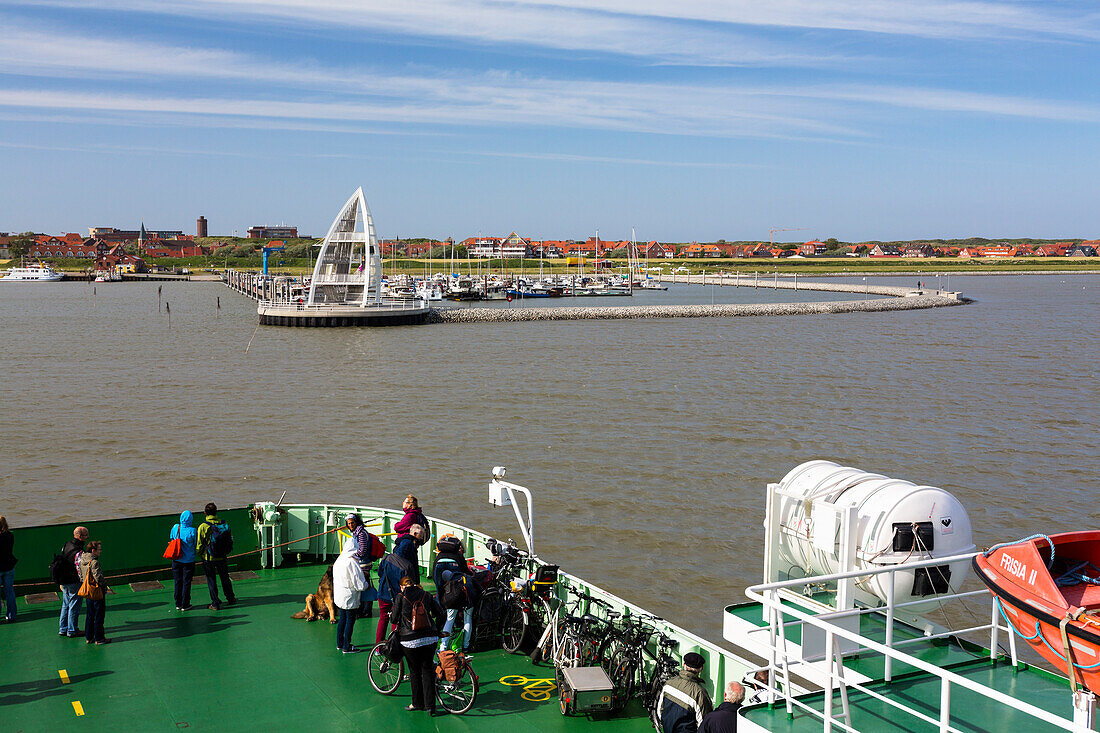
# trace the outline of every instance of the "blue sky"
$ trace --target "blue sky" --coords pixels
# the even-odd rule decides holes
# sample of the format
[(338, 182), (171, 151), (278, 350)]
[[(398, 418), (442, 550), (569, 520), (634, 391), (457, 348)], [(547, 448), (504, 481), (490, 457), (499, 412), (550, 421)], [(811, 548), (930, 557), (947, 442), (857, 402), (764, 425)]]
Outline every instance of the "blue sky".
[(767, 239), (769, 227), (805, 228), (776, 238), (900, 239), (973, 236), (1100, 237), (1096, 200), (1100, 139), (1100, 7), (1091, 2), (760, 0), (569, 0), (377, 2), (373, 0), (40, 0), (0, 2), (0, 231), (86, 231), (89, 225), (192, 229), (199, 213), (208, 217), (212, 233), (231, 234), (254, 224), (296, 223), (304, 233), (321, 235), (351, 191), (362, 184), (382, 237), (521, 233), (539, 238), (628, 237), (669, 241)]

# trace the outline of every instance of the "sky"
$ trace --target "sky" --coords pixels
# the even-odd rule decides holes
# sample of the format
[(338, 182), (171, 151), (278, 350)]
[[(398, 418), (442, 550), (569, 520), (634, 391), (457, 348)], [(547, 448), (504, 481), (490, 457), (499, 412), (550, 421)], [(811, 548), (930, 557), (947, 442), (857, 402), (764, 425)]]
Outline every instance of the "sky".
[(600, 238), (673, 241), (758, 240), (796, 241), (832, 237), (847, 241), (969, 237), (1100, 237), (1097, 198), (1100, 146), (1100, 6), (1093, 2), (994, 0), (515, 0), (507, 3), (476, 0), (0, 0), (0, 231), (83, 232), (94, 226), (194, 231), (197, 216), (206, 215), (212, 234), (243, 234), (250, 225), (296, 224), (302, 233), (322, 236), (348, 196), (362, 185), (380, 237), (521, 235), (542, 239)]

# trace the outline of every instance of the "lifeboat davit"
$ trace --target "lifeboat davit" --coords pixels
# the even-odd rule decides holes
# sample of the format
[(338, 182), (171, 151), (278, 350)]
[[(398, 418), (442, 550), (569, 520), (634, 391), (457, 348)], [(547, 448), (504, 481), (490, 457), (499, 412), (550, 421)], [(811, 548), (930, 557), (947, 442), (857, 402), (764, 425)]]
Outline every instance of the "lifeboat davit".
[(1037, 535), (1019, 542), (997, 546), (973, 559), (976, 573), (995, 595), (1003, 618), (1041, 656), (1066, 673), (1075, 684), (1080, 684), (1094, 692), (1100, 692), (1100, 531), (1080, 531), (1043, 536)]

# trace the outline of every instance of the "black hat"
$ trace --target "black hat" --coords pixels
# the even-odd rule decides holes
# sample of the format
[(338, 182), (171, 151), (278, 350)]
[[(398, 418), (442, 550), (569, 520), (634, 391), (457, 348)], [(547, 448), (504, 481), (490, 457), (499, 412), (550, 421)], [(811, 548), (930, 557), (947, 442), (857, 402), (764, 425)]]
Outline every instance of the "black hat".
[(683, 656), (683, 665), (695, 669), (700, 669), (704, 667), (705, 663), (705, 658), (701, 655), (695, 652), (689, 652)]

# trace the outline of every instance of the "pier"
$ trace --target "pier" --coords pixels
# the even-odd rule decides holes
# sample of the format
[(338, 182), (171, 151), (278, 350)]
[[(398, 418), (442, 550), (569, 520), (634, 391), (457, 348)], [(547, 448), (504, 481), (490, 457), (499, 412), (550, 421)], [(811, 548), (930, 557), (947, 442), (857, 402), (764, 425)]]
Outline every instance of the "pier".
[[(958, 292), (879, 285), (807, 281), (794, 277), (755, 273), (751, 275), (735, 274), (686, 274), (658, 279), (663, 283), (832, 292), (878, 297), (836, 301), (753, 304), (723, 304), (559, 307), (518, 306), (504, 308), (431, 308), (425, 317), (418, 312), (413, 318), (398, 317), (393, 323), (466, 323), (579, 320), (628, 320), (632, 319), (778, 316), (912, 310), (954, 306), (970, 302)], [(222, 279), (228, 287), (259, 302), (261, 306), (261, 323), (268, 325), (376, 325), (365, 311), (357, 308), (354, 313), (318, 313), (311, 323), (294, 299), (301, 292), (302, 284), (298, 278), (264, 275), (255, 272), (227, 270)]]

